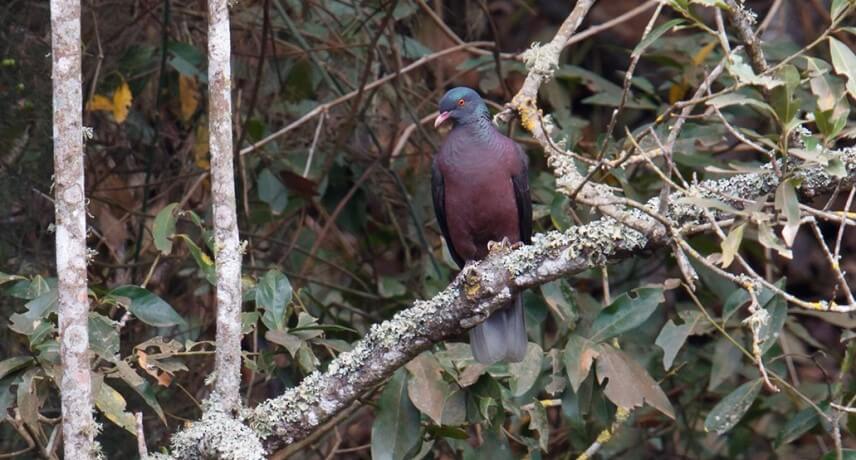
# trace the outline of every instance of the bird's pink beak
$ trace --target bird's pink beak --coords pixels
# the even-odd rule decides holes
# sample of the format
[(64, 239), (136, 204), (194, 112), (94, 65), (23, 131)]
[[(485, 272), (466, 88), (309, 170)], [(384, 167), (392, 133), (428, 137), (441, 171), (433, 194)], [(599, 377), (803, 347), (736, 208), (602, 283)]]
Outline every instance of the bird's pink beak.
[(434, 127), (437, 128), (442, 124), (451, 116), (451, 112), (445, 111), (447, 112), (441, 112), (436, 118), (434, 123)]

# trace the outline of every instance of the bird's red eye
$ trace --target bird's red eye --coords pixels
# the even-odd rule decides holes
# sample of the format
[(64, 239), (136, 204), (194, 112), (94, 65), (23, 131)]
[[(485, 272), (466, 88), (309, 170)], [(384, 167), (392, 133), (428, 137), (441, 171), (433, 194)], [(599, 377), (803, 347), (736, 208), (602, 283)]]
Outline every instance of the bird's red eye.
[(465, 100), (463, 99), (459, 99), (457, 102), (457, 103), (459, 106), (463, 106), (465, 104)]

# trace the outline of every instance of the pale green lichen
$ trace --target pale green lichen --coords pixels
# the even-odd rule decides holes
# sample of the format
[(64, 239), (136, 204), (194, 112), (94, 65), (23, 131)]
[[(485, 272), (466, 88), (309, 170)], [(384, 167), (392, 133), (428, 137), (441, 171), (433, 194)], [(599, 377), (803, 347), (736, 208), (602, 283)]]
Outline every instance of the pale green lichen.
[[(248, 426), (221, 409), (221, 405), (215, 400), (208, 400), (204, 406), (204, 412), (202, 418), (174, 436), (171, 442), (171, 455), (177, 458), (189, 460), (199, 460), (213, 458), (228, 460), (260, 460), (266, 458), (266, 453), (257, 434)], [(154, 458), (171, 458), (167, 456)]]
[(522, 53), (521, 57), (530, 73), (534, 73), (540, 75), (546, 79), (552, 78), (553, 72), (558, 68), (557, 58), (562, 49), (557, 45), (553, 44), (552, 42), (542, 45), (538, 42), (534, 42), (529, 49)]

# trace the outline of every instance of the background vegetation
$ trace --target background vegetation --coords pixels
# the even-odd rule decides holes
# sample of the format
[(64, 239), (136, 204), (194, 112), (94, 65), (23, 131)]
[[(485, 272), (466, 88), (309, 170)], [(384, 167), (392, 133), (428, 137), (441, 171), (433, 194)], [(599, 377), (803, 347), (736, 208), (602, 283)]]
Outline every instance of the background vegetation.
[[(740, 17), (752, 17), (771, 69), (763, 74), (740, 45), (739, 26), (717, 21), (727, 2), (675, 0), (666, 2), (598, 2), (580, 30), (598, 30), (573, 44), (541, 91), (540, 105), (555, 124), (551, 139), (576, 153), (579, 170), (610, 161), (586, 177), (642, 202), (689, 181), (754, 170), (776, 158), (783, 185), (772, 195), (736, 208), (698, 198), (693, 204), (732, 213), (722, 236), (711, 230), (688, 239), (707, 264), (662, 247), (525, 292), (530, 348), (523, 364), (484, 366), (474, 363), (462, 338), (420, 355), (319, 435), (297, 446), (302, 457), (395, 458), (572, 457), (597, 445), (601, 457), (738, 458), (853, 456), (853, 398), (853, 315), (806, 309), (819, 300), (854, 306), (848, 285), (856, 268), (850, 189), (797, 199), (800, 168), (822, 165), (832, 174), (846, 174), (833, 152), (852, 145), (856, 127), (849, 113), (856, 91), (852, 1), (747, 1)], [(245, 242), (244, 387), (247, 406), (278, 395), (346, 349), (374, 324), (444, 288), (456, 273), (433, 217), (428, 187), (431, 156), (442, 138), (430, 125), (440, 95), (452, 85), (474, 86), (499, 110), (516, 93), (528, 71), (517, 55), (533, 42), (549, 40), (572, 7), (566, 1), (332, 1), (244, 0), (232, 7), (235, 130), (241, 239)], [(86, 143), (90, 236), (91, 341), (102, 444), (109, 458), (136, 455), (133, 412), (143, 412), (147, 441), (153, 451), (187, 421), (198, 418), (213, 366), (214, 306), (206, 106), (206, 17), (204, 1), (84, 1), (85, 125), (93, 129)], [(0, 362), (0, 454), (54, 457), (59, 413), (51, 186), (50, 22), (47, 2), (12, 0), (0, 8), (0, 229)], [(528, 151), (537, 232), (562, 230), (600, 217), (562, 192), (537, 143), (515, 122), (508, 129)], [(772, 285), (752, 291), (732, 273), (749, 277), (756, 273)], [(688, 117), (677, 116), (687, 99), (698, 105)], [(695, 291), (686, 288), (690, 273), (698, 274)], [(766, 384), (761, 369), (783, 379)], [(707, 78), (710, 94), (693, 95)]]

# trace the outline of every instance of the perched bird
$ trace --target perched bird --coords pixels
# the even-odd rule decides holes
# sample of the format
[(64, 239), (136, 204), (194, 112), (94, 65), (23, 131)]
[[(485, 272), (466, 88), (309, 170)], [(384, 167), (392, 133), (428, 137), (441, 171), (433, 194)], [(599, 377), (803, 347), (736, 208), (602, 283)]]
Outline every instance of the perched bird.
[[(467, 262), (484, 258), (489, 252), (488, 243), (507, 240), (511, 243), (531, 244), (532, 222), (532, 210), (527, 173), (528, 163), (526, 155), (516, 143), (498, 131), (482, 98), (472, 88), (458, 87), (448, 91), (439, 102), (439, 114), (435, 121), (435, 128), (450, 119), (453, 127), (434, 158), (432, 168), (432, 191), (435, 214), (452, 258), (462, 269)], [(510, 304), (496, 311), (484, 322), (470, 330), (470, 343), (476, 361), (488, 364), (503, 360), (511, 362), (522, 361), (527, 348), (527, 337), (522, 300), (518, 294)]]

